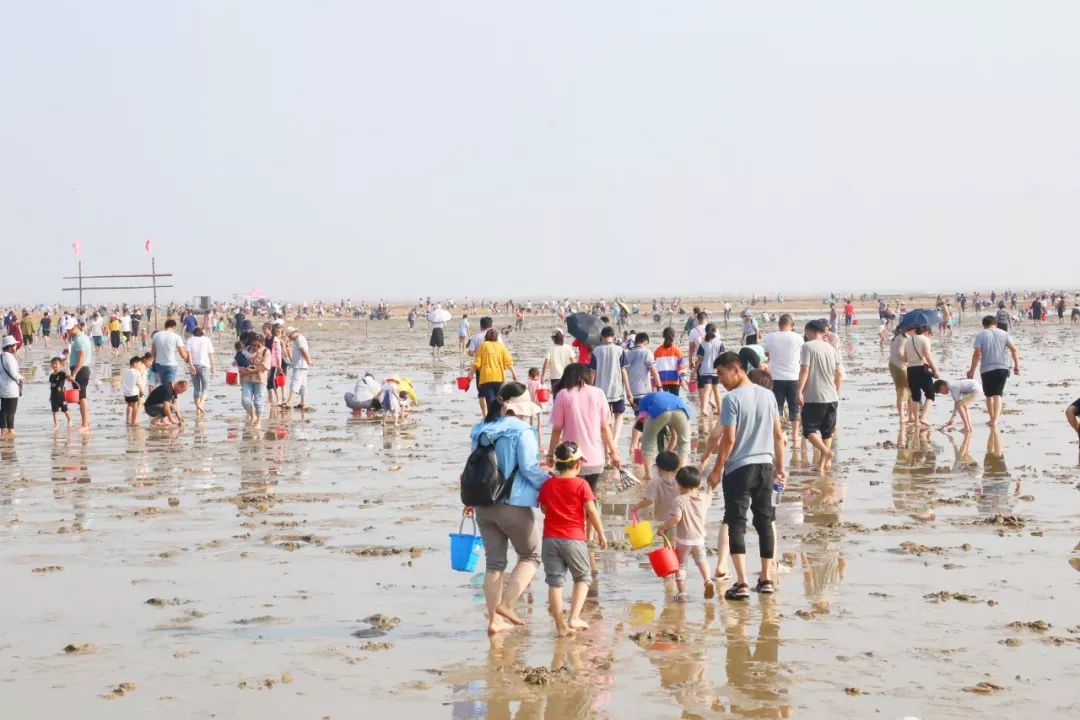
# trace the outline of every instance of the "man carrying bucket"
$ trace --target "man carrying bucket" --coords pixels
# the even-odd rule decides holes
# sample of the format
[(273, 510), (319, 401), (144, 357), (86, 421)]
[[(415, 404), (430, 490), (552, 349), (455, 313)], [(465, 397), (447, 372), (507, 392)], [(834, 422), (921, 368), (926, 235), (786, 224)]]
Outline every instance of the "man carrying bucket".
[(774, 485), (782, 488), (786, 474), (784, 468), (785, 440), (775, 399), (770, 391), (750, 382), (736, 352), (725, 352), (718, 357), (715, 364), (720, 381), (728, 392), (722, 403), (720, 421), (709, 438), (706, 459), (714, 444), (718, 443), (716, 462), (708, 477), (710, 488), (722, 484), (725, 505), (724, 524), (727, 528), (732, 560), (737, 577), (735, 583), (723, 596), (729, 600), (745, 600), (750, 597), (746, 579), (746, 550), (744, 538), (747, 508), (753, 512), (753, 524), (759, 536), (761, 574), (755, 590), (765, 595), (775, 592), (772, 579), (775, 542), (773, 523), (775, 511), (772, 501)]

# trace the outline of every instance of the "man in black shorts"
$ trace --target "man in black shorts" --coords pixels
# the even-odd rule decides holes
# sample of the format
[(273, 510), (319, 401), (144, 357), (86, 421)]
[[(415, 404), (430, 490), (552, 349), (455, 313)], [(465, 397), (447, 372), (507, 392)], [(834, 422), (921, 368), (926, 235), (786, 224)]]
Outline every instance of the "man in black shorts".
[(1011, 355), (1013, 372), (1019, 376), (1020, 368), (1018, 351), (1009, 334), (999, 328), (995, 316), (987, 314), (982, 321), (983, 329), (973, 339), (973, 353), (970, 368), (967, 374), (968, 379), (974, 379), (976, 368), (980, 372), (987, 409), (990, 418), (988, 423), (991, 427), (995, 427), (1001, 411), (1005, 386), (1009, 375), (1009, 355)]
[(831, 448), (837, 417), (837, 411), (842, 375), (842, 363), (839, 351), (828, 342), (822, 339), (828, 328), (822, 320), (812, 320), (805, 325), (806, 342), (801, 349), (798, 394), (798, 401), (802, 408), (801, 415), (804, 436), (815, 449), (817, 469), (822, 472), (830, 468), (834, 453)]

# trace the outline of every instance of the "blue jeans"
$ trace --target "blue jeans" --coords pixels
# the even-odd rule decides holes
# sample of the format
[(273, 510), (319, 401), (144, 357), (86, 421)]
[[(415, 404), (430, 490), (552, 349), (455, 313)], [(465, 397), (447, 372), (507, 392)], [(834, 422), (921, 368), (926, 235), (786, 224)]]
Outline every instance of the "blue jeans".
[(259, 416), (265, 413), (266, 406), (265, 397), (266, 389), (264, 384), (260, 382), (244, 381), (241, 386), (241, 400), (243, 408), (247, 411)]
[(166, 365), (158, 364), (156, 372), (160, 385), (170, 384), (176, 381), (176, 379), (178, 372), (178, 367), (174, 365)]

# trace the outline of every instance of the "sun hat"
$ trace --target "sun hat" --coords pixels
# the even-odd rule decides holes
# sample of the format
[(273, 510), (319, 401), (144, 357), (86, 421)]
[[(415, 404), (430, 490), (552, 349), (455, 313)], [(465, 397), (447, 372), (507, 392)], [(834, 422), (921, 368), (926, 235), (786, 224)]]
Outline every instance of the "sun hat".
[(0, 341), (0, 347), (6, 348), (10, 346), (13, 346), (18, 344), (12, 335), (8, 335), (3, 337), (2, 341)]

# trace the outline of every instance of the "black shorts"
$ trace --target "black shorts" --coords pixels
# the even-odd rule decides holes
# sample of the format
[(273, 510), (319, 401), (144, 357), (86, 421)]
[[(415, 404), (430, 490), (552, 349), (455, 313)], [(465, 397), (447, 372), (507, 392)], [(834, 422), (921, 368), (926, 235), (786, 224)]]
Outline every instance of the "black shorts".
[(50, 403), (52, 413), (63, 412), (67, 412), (67, 405), (62, 395), (58, 397), (54, 396), (50, 396)]
[(1008, 332), (1009, 327), (1008, 323), (1000, 323), (1000, 321), (997, 325), (998, 328), (1006, 332)]
[(436, 347), (440, 348), (444, 347), (444, 333), (442, 328), (433, 328), (429, 343), (430, 347)]
[(86, 399), (87, 395), (87, 390), (90, 380), (91, 373), (90, 368), (84, 366), (79, 371), (74, 378), (78, 388), (80, 400)]
[(670, 384), (662, 386), (663, 391), (679, 396), (680, 394), (680, 385), (676, 384)]
[(934, 379), (929, 367), (921, 366), (910, 366), (906, 368), (909, 389), (911, 396), (911, 400), (916, 403), (922, 403), (924, 396), (928, 402), (933, 402), (935, 398), (934, 383)]
[(127, 405), (136, 405), (139, 401), (140, 397), (138, 394), (133, 396), (124, 396), (124, 399)]
[(551, 379), (550, 384), (552, 392), (552, 397), (554, 397), (558, 394), (561, 389), (561, 379)]
[(757, 344), (758, 340), (758, 334), (752, 334), (746, 336), (746, 340), (745, 345), (753, 345)]
[(626, 403), (624, 399), (623, 400), (609, 401), (609, 406), (610, 410), (613, 415), (620, 415), (624, 413), (626, 409)]
[(155, 404), (153, 405), (146, 405), (145, 410), (146, 414), (154, 418), (161, 418), (165, 417), (164, 404)]
[(981, 374), (984, 396), (987, 397), (1002, 396), (1004, 393), (1005, 385), (1010, 373), (1009, 369), (996, 369)]
[(786, 405), (788, 409), (788, 416), (790, 421), (797, 422), (800, 417), (800, 407), (798, 404), (798, 380), (787, 381), (783, 380), (774, 380), (772, 389), (777, 402), (778, 410), (782, 417)]
[(119, 348), (121, 344), (121, 333), (118, 331), (110, 331), (110, 342), (111, 346), (115, 349)]
[(502, 383), (498, 382), (478, 384), (478, 396), (489, 403), (493, 402), (502, 386)]
[(801, 412), (803, 427), (803, 436), (807, 437), (814, 433), (819, 433), (822, 439), (832, 438), (836, 424), (838, 403), (832, 402), (830, 403), (806, 403), (802, 408)]
[(699, 375), (697, 379), (700, 390), (710, 385), (719, 385), (719, 380), (717, 375)]

